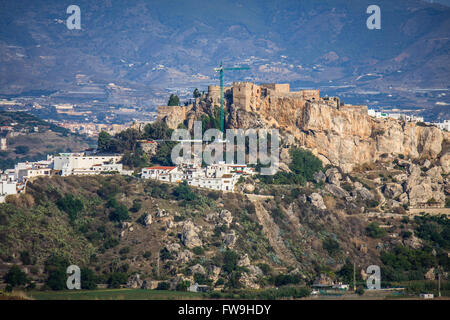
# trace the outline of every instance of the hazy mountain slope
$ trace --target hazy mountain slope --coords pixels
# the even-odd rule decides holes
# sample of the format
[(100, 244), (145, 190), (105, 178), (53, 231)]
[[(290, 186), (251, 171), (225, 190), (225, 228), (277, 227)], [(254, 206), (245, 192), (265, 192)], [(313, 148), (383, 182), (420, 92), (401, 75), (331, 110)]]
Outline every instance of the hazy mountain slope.
[[(0, 80), (0, 93), (19, 93), (27, 90), (72, 88), (75, 84), (75, 74), (88, 74), (94, 82), (105, 83), (113, 81), (131, 85), (142, 84), (155, 87), (191, 86), (195, 74), (205, 74), (207, 83), (213, 75), (212, 68), (222, 60), (227, 64), (250, 63), (253, 69), (248, 73), (237, 73), (234, 77), (242, 79), (248, 76), (254, 81), (297, 81), (354, 83), (372, 88), (384, 89), (390, 85), (420, 87), (448, 87), (449, 64), (450, 7), (413, 0), (403, 1), (378, 1), (382, 14), (382, 30), (370, 30), (366, 29), (366, 9), (373, 2), (336, 0), (322, 1), (239, 1), (231, 0), (216, 2), (198, 1), (137, 1), (130, 3), (119, 1), (77, 1), (81, 9), (82, 30), (68, 30), (65, 24), (67, 3), (58, 1), (4, 1), (0, 2), (0, 71), (3, 75)], [(378, 78), (365, 81), (355, 80), (367, 73), (379, 73)], [(311, 68), (315, 64), (319, 64), (319, 68)]]

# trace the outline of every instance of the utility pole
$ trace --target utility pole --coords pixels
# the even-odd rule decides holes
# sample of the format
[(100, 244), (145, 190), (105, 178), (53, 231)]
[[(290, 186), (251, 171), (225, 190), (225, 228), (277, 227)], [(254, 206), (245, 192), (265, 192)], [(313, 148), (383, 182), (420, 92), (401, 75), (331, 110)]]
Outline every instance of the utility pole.
[(440, 278), (440, 273), (438, 268), (438, 296), (441, 297), (441, 293)]
[(356, 292), (356, 278), (355, 265), (355, 261), (353, 264), (353, 291)]
[(157, 277), (159, 281), (160, 275), (160, 258), (158, 253), (157, 262)]
[(220, 116), (221, 122), (220, 126), (221, 126), (220, 130), (224, 133), (224, 104), (223, 75), (225, 70), (229, 71), (234, 70), (247, 70), (251, 69), (247, 67), (242, 67), (226, 68), (222, 67), (222, 61), (220, 65), (218, 68), (214, 68), (214, 71), (219, 72), (220, 78)]

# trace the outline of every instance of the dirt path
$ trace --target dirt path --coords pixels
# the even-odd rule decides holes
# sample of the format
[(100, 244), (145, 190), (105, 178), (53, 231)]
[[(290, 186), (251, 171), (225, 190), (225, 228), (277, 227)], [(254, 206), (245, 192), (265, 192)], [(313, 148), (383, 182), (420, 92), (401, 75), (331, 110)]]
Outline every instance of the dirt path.
[(257, 196), (253, 195), (247, 195), (249, 200), (255, 205), (255, 211), (260, 224), (263, 226), (263, 232), (269, 241), (276, 254), (280, 260), (290, 265), (294, 266), (298, 266), (299, 262), (295, 258), (292, 253), (285, 245), (280, 235), (280, 231), (278, 225), (274, 222), (272, 218), (262, 204), (262, 201), (270, 197)]

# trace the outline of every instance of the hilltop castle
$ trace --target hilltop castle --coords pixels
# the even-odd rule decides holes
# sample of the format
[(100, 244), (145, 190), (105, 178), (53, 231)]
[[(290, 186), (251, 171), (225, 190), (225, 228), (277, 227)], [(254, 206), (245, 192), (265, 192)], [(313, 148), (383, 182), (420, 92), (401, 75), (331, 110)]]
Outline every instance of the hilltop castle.
[[(320, 91), (316, 89), (309, 89), (297, 91), (290, 91), (290, 84), (281, 84), (273, 83), (260, 85), (250, 82), (235, 82), (230, 86), (224, 86), (224, 98), (225, 106), (233, 106), (234, 109), (244, 110), (248, 112), (258, 112), (261, 106), (266, 102), (270, 104), (275, 99), (279, 99), (288, 98), (293, 99), (303, 106), (307, 103), (314, 103), (325, 104), (332, 108), (350, 111), (354, 111), (367, 114), (367, 106), (342, 105), (338, 97), (320, 97)], [(220, 106), (220, 86), (212, 85), (208, 87), (208, 92), (198, 99), (193, 104), (186, 106), (158, 106), (158, 119), (165, 120), (169, 127), (174, 128), (185, 119), (188, 113), (198, 104), (204, 101), (210, 106)]]

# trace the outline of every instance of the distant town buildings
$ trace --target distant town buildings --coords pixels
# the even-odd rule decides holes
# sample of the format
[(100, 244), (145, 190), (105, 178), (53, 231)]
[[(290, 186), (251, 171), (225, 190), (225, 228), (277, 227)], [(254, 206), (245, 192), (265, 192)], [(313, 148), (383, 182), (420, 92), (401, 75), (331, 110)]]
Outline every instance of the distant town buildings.
[(424, 118), (419, 116), (410, 115), (403, 113), (391, 113), (379, 111), (376, 111), (372, 109), (368, 109), (368, 115), (369, 115), (376, 118), (392, 118), (398, 120), (408, 121), (413, 122), (424, 122)]
[(111, 124), (82, 123), (68, 122), (66, 123), (59, 123), (59, 127), (60, 126), (69, 130), (72, 132), (89, 136), (98, 136), (101, 131), (107, 132), (111, 135), (114, 135), (124, 130), (129, 127), (127, 125)]

